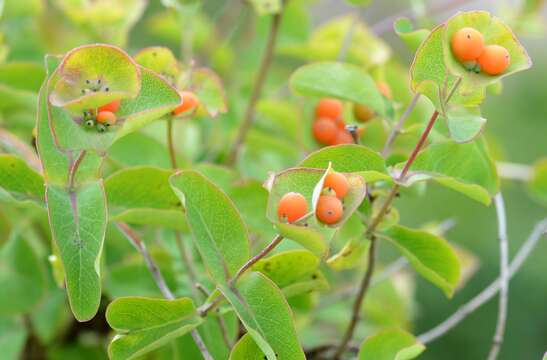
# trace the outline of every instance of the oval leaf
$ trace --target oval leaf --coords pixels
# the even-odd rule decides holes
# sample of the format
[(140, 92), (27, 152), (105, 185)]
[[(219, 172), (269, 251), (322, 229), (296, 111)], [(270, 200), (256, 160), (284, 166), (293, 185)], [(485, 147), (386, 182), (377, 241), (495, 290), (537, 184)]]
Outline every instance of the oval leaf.
[(385, 231), (388, 238), (401, 252), (409, 261), (414, 268), (425, 278), (443, 290), (447, 297), (451, 297), (459, 281), (460, 275), (460, 265), (456, 253), (444, 239), (424, 231), (414, 230), (396, 225)]
[(359, 360), (410, 360), (416, 358), (425, 350), (425, 346), (417, 341), (415, 337), (404, 330), (394, 328), (385, 330), (384, 330), (375, 335), (367, 337), (361, 346), (359, 353)]

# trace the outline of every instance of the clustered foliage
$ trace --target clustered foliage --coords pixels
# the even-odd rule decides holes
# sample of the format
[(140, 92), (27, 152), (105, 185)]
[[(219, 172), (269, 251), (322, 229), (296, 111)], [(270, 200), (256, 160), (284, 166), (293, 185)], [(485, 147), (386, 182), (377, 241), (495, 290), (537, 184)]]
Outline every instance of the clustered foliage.
[[(110, 329), (99, 328), (100, 344), (90, 358), (100, 358), (105, 347), (111, 359), (301, 359), (308, 358), (411, 359), (421, 355), (431, 337), (410, 334), (413, 279), (407, 272), (389, 272), (390, 265), (377, 260), (377, 249), (390, 247), (401, 257), (394, 265), (409, 266), (450, 298), (473, 272), (475, 260), (471, 252), (445, 240), (443, 223), (412, 229), (399, 224), (396, 197), (421, 195), (425, 186), (432, 181), (488, 206), (494, 197), (501, 197), (499, 176), (482, 132), (487, 124), (479, 109), (487, 94), (501, 92), (501, 79), (530, 67), (532, 62), (508, 25), (485, 11), (461, 12), (432, 29), (415, 29), (410, 19), (397, 19), (393, 29), (416, 55), (409, 66), (392, 57), (390, 47), (356, 16), (369, 1), (349, 1), (357, 7), (355, 16), (331, 20), (308, 35), (299, 28), (308, 3), (296, 0), (253, 0), (241, 7), (246, 13), (250, 3), (257, 16), (261, 59), (241, 59), (205, 15), (200, 1), (163, 0), (158, 13), (145, 19), (157, 38), (183, 44), (181, 60), (166, 46), (147, 47), (130, 55), (123, 49), (130, 30), (145, 10), (146, 1), (56, 1), (54, 9), (43, 9), (38, 1), (3, 4), (5, 21), (46, 11), (61, 14), (81, 35), (65, 34), (67, 43), (101, 41), (45, 58), (44, 66), (26, 62), (0, 62), (0, 113), (11, 121), (0, 126), (0, 213), (12, 213), (14, 218), (0, 216), (0, 290), (4, 299), (0, 315), (1, 358), (11, 359), (33, 350), (66, 359), (79, 357), (81, 348), (63, 349), (55, 341), (76, 320), (85, 324), (100, 324), (104, 317)], [(547, 203), (547, 167), (544, 159), (535, 167), (529, 181), (530, 195)], [(229, 75), (231, 66), (242, 67), (244, 80)], [(0, 34), (0, 53), (10, 51)], [(16, 125), (20, 117), (37, 119), (31, 122)], [(508, 284), (503, 272), (498, 289)], [(276, 65), (277, 57), (288, 61)], [(32, 136), (32, 147), (24, 141)]]

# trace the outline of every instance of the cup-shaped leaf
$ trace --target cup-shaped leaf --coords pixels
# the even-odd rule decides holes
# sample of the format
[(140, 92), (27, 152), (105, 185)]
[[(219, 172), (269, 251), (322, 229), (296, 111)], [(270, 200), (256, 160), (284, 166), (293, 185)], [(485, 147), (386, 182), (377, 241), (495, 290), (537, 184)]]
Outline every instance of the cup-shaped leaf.
[(110, 358), (114, 360), (118, 359), (123, 360), (133, 359), (149, 352), (163, 345), (168, 342), (189, 332), (201, 324), (203, 320), (199, 317), (191, 299), (187, 298), (181, 298), (173, 300), (139, 297), (121, 297), (109, 304), (106, 314), (108, 324), (119, 333), (113, 339), (108, 349)]
[(99, 107), (114, 100), (131, 98), (136, 97), (140, 89), (140, 71), (133, 59), (118, 47), (102, 44), (82, 46), (74, 49), (66, 54), (56, 72), (50, 81), (52, 88), (48, 99), (54, 106), (63, 107), (77, 112)]
[(380, 180), (387, 180), (391, 178), (387, 173), (384, 159), (380, 154), (362, 145), (348, 144), (328, 147), (323, 148), (312, 153), (301, 162), (298, 166), (310, 168), (327, 169), (329, 162), (336, 171), (348, 173), (357, 173), (363, 177), (368, 182)]
[(161, 77), (149, 69), (136, 65), (139, 70), (140, 91), (134, 99), (123, 100), (116, 114), (117, 118), (116, 124), (110, 127), (104, 132), (100, 132), (95, 128), (85, 128), (83, 113), (77, 114), (69, 111), (62, 107), (50, 106), (49, 111), (50, 122), (55, 138), (57, 147), (64, 150), (90, 150), (100, 152), (104, 152), (118, 139), (139, 129), (173, 110), (180, 102), (180, 94)]
[(384, 100), (371, 76), (366, 73), (362, 68), (350, 64), (334, 62), (319, 62), (300, 67), (291, 76), (289, 80), (291, 89), (296, 93), (304, 96), (327, 97), (331, 97), (362, 104), (369, 106), (378, 113), (384, 114), (385, 110), (385, 105)]
[[(431, 100), (438, 111), (444, 112), (444, 103), (449, 93), (454, 86), (457, 80), (457, 76), (451, 74), (445, 63), (444, 54), (444, 39), (445, 25), (441, 24), (432, 30), (428, 37), (424, 40), (418, 49), (410, 69), (411, 81), (411, 86), (414, 91), (423, 94)], [(485, 94), (484, 87), (464, 88), (461, 84), (450, 100), (451, 104), (458, 104), (468, 106), (478, 105), (483, 101)]]
[[(446, 22), (443, 38), (444, 57), (448, 70), (454, 75), (463, 77), (464, 81), (461, 88), (470, 89), (474, 87), (483, 87), (504, 77), (531, 67), (532, 63), (525, 49), (520, 43), (510, 28), (498, 18), (485, 11), (472, 11), (468, 12), (460, 12)], [(500, 75), (492, 76), (481, 72), (477, 74), (473, 71), (468, 71), (454, 55), (451, 50), (451, 39), (454, 33), (464, 27), (470, 27), (475, 29), (482, 33), (485, 45), (498, 45), (502, 46), (508, 50), (510, 57), (510, 63), (508, 68)]]
[(332, 238), (337, 228), (343, 225), (346, 221), (362, 202), (366, 194), (367, 188), (365, 181), (359, 174), (349, 173), (344, 173), (349, 183), (349, 192), (343, 199), (344, 209), (342, 217), (336, 224), (329, 226), (320, 223), (315, 216), (314, 212), (310, 216), (291, 224), (281, 223), (277, 215), (277, 208), (281, 197), (290, 192), (297, 192), (303, 195), (308, 201), (308, 209), (314, 209), (313, 194), (325, 175), (325, 170), (302, 168), (294, 168), (283, 171), (275, 176), (271, 184), (268, 205), (267, 216), (276, 226), (282, 235), (298, 243), (320, 256), (324, 256), (328, 241)]

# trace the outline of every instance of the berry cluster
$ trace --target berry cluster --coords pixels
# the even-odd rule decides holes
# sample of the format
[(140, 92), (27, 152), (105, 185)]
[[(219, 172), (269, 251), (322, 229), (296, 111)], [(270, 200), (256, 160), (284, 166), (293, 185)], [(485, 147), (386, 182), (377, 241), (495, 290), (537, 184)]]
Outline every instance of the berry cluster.
[(502, 46), (498, 45), (484, 45), (483, 35), (475, 29), (470, 27), (466, 27), (459, 30), (454, 33), (451, 40), (451, 46), (454, 56), (469, 70), (478, 73), (483, 72), (489, 75), (498, 75), (503, 73), (508, 67), (510, 63), (510, 56), (508, 50)]
[(97, 110), (92, 109), (84, 111), (83, 115), (84, 125), (88, 128), (96, 128), (98, 132), (104, 132), (110, 127), (116, 124), (117, 118), (115, 114), (118, 110), (120, 106), (120, 100), (115, 100), (96, 109)]
[[(323, 186), (323, 191), (318, 201), (315, 214), (318, 220), (325, 224), (332, 225), (337, 223), (342, 217), (344, 209), (342, 201), (349, 191), (349, 183), (345, 175), (332, 171), (325, 178)], [(279, 202), (277, 212), (279, 220), (283, 222), (292, 223), (306, 216), (308, 212), (308, 207), (306, 199), (301, 193), (291, 192), (284, 195)]]
[(317, 142), (324, 145), (329, 145), (350, 144), (354, 142), (352, 135), (346, 128), (343, 118), (343, 105), (341, 101), (329, 98), (324, 98), (319, 101), (315, 109), (315, 120), (312, 126), (312, 133)]

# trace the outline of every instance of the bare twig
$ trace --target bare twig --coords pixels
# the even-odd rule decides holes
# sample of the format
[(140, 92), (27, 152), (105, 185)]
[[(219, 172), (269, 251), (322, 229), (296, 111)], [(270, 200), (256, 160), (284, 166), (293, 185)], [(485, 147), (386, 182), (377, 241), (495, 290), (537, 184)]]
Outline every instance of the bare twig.
[(509, 290), (509, 274), (508, 263), (509, 263), (507, 227), (506, 214), (504, 202), (501, 192), (494, 197), (498, 223), (498, 232), (500, 251), (500, 286), (499, 303), (497, 324), (494, 337), (493, 336), (492, 346), (487, 360), (494, 360), (496, 359), (502, 344), (506, 325)]
[(172, 168), (176, 170), (177, 168), (177, 164), (176, 153), (173, 140), (173, 118), (170, 116), (167, 120), (167, 125), (166, 123), (167, 131), (167, 136), (168, 150)]
[(411, 114), (417, 103), (417, 102), (421, 95), (420, 93), (416, 93), (407, 107), (405, 111), (401, 116), (397, 124), (393, 128), (390, 133), (382, 151), (382, 156), (385, 157), (389, 154), (390, 148), (393, 143), (400, 132), (410, 114)]
[(528, 181), (532, 178), (533, 174), (533, 169), (531, 166), (527, 165), (513, 163), (503, 162), (497, 162), (496, 165), (499, 176), (506, 179), (513, 180), (524, 181), (524, 182)]
[[(498, 278), (475, 297), (461, 307), (453, 314), (440, 324), (426, 332), (418, 336), (418, 340), (425, 344), (429, 343), (444, 335), (481, 306), (497, 294), (501, 287), (501, 278)], [(544, 235), (547, 230), (547, 217), (536, 224), (532, 232), (526, 241), (521, 247), (509, 266), (509, 278), (512, 278), (520, 268), (537, 244), (540, 238)]]
[(274, 15), (271, 24), (266, 47), (253, 89), (247, 105), (242, 124), (240, 126), (234, 144), (233, 144), (226, 160), (226, 164), (232, 166), (236, 161), (242, 146), (252, 125), (256, 104), (259, 98), (268, 73), (269, 68), (272, 61), (275, 46), (283, 13), (283, 7), (280, 12)]
[[(165, 298), (172, 300), (176, 298), (169, 288), (164, 279), (159, 268), (148, 252), (145, 245), (127, 224), (120, 222), (115, 224), (118, 228), (135, 247), (143, 257), (149, 270), (153, 277), (156, 284)], [(198, 331), (195, 328), (191, 333), (192, 336), (201, 353), (205, 360), (214, 360), (207, 349)]]
[(352, 42), (355, 31), (358, 25), (361, 14), (360, 10), (356, 10), (355, 14), (353, 16), (350, 24), (344, 36), (342, 45), (338, 54), (337, 60), (341, 62), (345, 61), (347, 54)]
[(271, 242), (256, 255), (246, 262), (237, 272), (230, 282), (231, 284), (235, 284), (240, 277), (251, 267), (261, 259), (263, 258), (269, 253), (282, 241), (284, 237), (278, 234)]
[(375, 255), (376, 239), (372, 237), (369, 249), (367, 269), (361, 283), (353, 306), (352, 317), (344, 336), (333, 357), (335, 359), (339, 359), (346, 349), (347, 345), (351, 341), (356, 326), (360, 318), (362, 303), (369, 287), (374, 269)]

